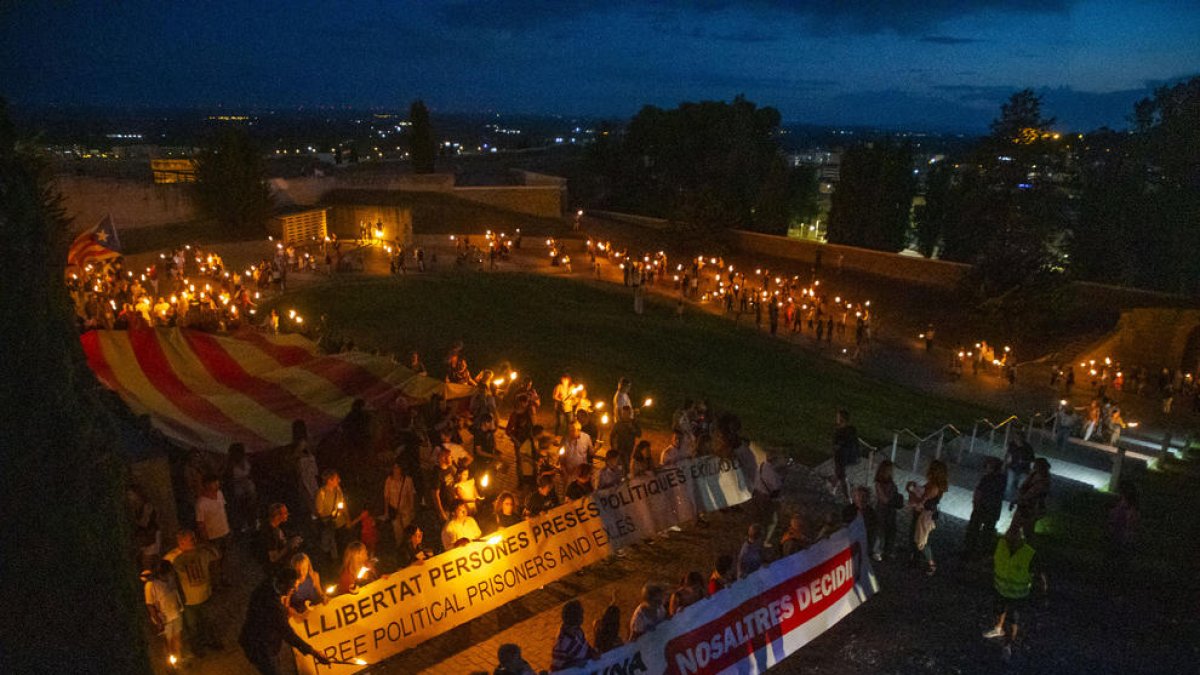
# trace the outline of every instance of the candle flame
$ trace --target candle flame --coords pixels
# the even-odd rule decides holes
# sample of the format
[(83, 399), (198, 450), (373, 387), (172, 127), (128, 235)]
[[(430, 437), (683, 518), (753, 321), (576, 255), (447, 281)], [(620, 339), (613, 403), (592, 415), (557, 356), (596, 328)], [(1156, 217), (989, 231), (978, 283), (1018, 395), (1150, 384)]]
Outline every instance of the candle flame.
[(365, 566), (361, 566), (356, 575), (356, 578), (360, 580), (364, 578), (369, 571), (369, 568)]
[(336, 585), (330, 585), (325, 588), (325, 590), (327, 594), (331, 594), (335, 593), (336, 589)]
[(643, 407), (648, 407), (652, 406), (653, 402), (653, 398), (646, 398), (643, 403)]
[(175, 666), (177, 664), (178, 660), (176, 656), (177, 655), (171, 654), (168, 659), (169, 663), (171, 666)]
[(503, 539), (500, 535), (493, 535), (486, 540), (486, 543), (490, 545), (496, 545), (500, 543)]
[(490, 480), (490, 475), (485, 473), (480, 480), (480, 485), (485, 488), (488, 487)]
[(509, 373), (509, 380), (511, 381), (515, 381), (518, 377), (518, 373), (517, 371), (513, 371)]
[(609, 415), (606, 413), (602, 415), (601, 419), (601, 423), (605, 425), (609, 424)]

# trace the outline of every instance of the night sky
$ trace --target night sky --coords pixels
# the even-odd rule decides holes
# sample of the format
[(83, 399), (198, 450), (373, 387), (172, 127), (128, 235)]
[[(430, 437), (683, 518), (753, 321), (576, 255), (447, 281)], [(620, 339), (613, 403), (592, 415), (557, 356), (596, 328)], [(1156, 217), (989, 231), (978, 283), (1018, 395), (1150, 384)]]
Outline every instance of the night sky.
[(399, 107), (420, 96), (436, 111), (484, 111), (629, 116), (646, 102), (670, 107), (683, 100), (727, 99), (741, 92), (758, 103), (777, 106), (787, 121), (913, 128), (978, 130), (987, 124), (1006, 95), (1027, 85), (1045, 94), (1047, 108), (1068, 128), (1089, 129), (1102, 124), (1123, 126), (1133, 102), (1157, 85), (1200, 73), (1200, 3), (1195, 0), (900, 0), (753, 2), (618, 0), (529, 0), (513, 2), (271, 2), (92, 2), (0, 2), (0, 93), (18, 104), (51, 103), (150, 106), (258, 106), (337, 105)]

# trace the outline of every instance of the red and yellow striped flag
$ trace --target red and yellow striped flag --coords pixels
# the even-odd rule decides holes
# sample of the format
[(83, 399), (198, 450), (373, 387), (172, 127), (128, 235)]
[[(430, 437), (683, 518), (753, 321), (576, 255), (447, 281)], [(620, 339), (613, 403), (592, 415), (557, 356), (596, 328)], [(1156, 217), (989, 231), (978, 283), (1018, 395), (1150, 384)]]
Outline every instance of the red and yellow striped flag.
[(328, 355), (320, 353), (312, 342), (298, 335), (269, 335), (248, 328), (226, 337), (188, 329), (143, 328), (126, 331), (90, 331), (80, 338), (89, 364), (101, 382), (117, 393), (136, 414), (149, 414), (157, 429), (184, 446), (224, 452), (232, 442), (243, 442), (250, 451), (286, 445), (291, 439), (291, 424), (294, 419), (305, 419), (311, 437), (318, 438), (333, 430), (350, 409), (353, 400), (360, 397), (371, 407), (383, 407), (399, 396), (424, 402), (437, 393), (450, 400), (471, 396), (470, 386), (450, 384), (414, 373), (383, 357), (357, 352)]

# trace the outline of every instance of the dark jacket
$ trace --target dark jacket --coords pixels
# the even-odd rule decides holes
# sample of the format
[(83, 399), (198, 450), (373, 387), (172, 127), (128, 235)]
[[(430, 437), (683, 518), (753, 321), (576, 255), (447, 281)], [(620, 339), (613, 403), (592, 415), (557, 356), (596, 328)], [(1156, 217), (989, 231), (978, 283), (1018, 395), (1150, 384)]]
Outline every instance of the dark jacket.
[(312, 647), (295, 633), (289, 624), (287, 610), (281, 600), (281, 596), (275, 589), (272, 581), (269, 577), (256, 587), (250, 598), (245, 619), (239, 640), (240, 645), (248, 653), (267, 654), (274, 658), (284, 641), (302, 653), (311, 655), (317, 653)]

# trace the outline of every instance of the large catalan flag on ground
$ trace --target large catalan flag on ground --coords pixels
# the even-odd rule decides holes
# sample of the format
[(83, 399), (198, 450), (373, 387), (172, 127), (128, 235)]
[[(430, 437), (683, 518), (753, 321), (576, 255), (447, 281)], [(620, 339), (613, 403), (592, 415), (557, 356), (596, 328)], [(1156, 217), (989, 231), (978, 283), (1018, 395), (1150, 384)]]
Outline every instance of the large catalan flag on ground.
[(311, 438), (318, 439), (335, 427), (349, 410), (354, 398), (363, 398), (371, 407), (383, 407), (399, 396), (423, 401), (438, 393), (451, 400), (471, 395), (470, 386), (449, 384), (411, 372), (386, 358), (357, 351), (325, 356), (314, 343), (298, 335), (272, 335), (248, 329), (225, 337), (188, 329), (142, 328), (126, 331), (92, 331), (82, 335), (82, 344), (90, 367), (104, 384), (115, 391), (136, 414), (149, 414), (157, 429), (185, 446), (224, 452), (232, 441), (242, 441), (250, 451), (285, 445), (291, 440), (291, 422), (297, 418), (306, 420)]

